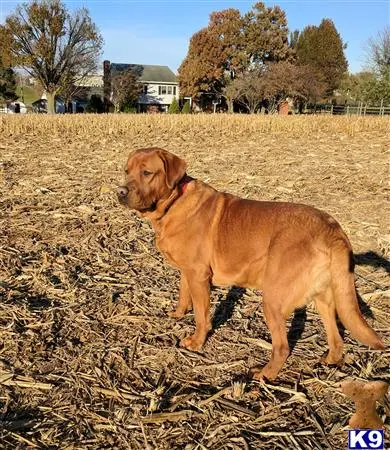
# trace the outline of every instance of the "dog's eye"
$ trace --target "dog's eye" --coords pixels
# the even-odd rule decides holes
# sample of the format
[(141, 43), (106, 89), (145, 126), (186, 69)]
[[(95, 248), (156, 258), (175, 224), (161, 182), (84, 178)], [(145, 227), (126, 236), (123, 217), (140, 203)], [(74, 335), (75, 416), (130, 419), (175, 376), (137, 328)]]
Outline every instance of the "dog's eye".
[(145, 170), (143, 170), (142, 174), (145, 176), (149, 176), (153, 174), (152, 172)]

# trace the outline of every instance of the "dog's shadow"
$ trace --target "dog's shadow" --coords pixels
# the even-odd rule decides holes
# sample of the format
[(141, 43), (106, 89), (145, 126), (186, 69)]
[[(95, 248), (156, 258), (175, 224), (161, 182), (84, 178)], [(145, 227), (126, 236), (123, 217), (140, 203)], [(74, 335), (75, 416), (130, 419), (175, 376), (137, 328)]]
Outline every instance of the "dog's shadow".
[[(246, 290), (238, 287), (231, 287), (224, 300), (220, 295), (220, 300), (216, 308), (212, 321), (212, 330), (214, 331), (224, 325), (233, 315), (236, 305), (243, 297)], [(295, 310), (288, 332), (288, 340), (291, 352), (301, 337), (305, 329), (305, 325), (307, 317), (306, 307)], [(390, 261), (378, 254), (372, 251), (367, 252), (354, 255), (354, 261), (355, 265), (370, 265), (375, 268), (382, 268), (388, 273), (390, 273)], [(359, 306), (363, 316), (370, 318), (374, 318), (374, 314), (368, 304), (357, 294)], [(341, 323), (337, 323), (341, 336), (344, 337), (345, 329)]]
[(354, 260), (356, 265), (369, 265), (375, 268), (381, 268), (385, 270), (387, 274), (390, 274), (390, 261), (373, 251), (368, 251), (368, 252), (356, 254), (354, 256)]
[[(236, 287), (234, 286), (229, 289), (225, 299), (223, 295), (220, 295), (218, 304), (215, 310), (212, 321), (212, 333), (216, 330), (221, 327), (232, 317), (237, 304), (241, 300), (246, 291), (244, 288)], [(288, 333), (288, 340), (291, 351), (292, 351), (304, 331), (305, 323), (307, 316), (306, 311), (306, 307), (305, 307), (295, 311), (291, 323)]]
[(219, 328), (225, 324), (232, 316), (234, 312), (236, 306), (238, 302), (242, 299), (244, 294), (247, 291), (243, 288), (233, 286), (229, 290), (227, 294), (225, 299), (220, 295), (218, 304), (215, 310), (212, 321), (212, 329), (213, 331)]

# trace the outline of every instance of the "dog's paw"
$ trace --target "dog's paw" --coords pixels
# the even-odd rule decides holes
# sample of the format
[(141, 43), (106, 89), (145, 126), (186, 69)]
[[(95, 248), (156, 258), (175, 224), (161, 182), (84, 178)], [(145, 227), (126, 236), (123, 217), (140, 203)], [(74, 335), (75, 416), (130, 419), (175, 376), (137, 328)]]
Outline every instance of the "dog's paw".
[(263, 373), (263, 370), (262, 370), (255, 367), (253, 369), (252, 367), (249, 371), (248, 377), (256, 381), (266, 381), (266, 379)]
[(168, 316), (171, 318), (176, 319), (180, 319), (184, 317), (185, 316), (185, 312), (181, 310), (177, 309), (176, 310), (170, 311), (168, 312)]
[(186, 349), (191, 351), (198, 352), (202, 348), (203, 342), (198, 338), (194, 335), (191, 335), (181, 340), (180, 345), (181, 347), (186, 348)]
[(249, 375), (248, 373), (249, 378), (250, 378), (256, 381), (272, 381), (276, 379), (277, 375), (274, 371), (270, 369), (266, 366), (263, 368), (259, 368), (257, 365), (249, 370)]
[(329, 352), (327, 352), (320, 358), (319, 363), (322, 365), (335, 366), (340, 367), (344, 364), (345, 360), (344, 356), (338, 357), (337, 358), (333, 357), (332, 356)]

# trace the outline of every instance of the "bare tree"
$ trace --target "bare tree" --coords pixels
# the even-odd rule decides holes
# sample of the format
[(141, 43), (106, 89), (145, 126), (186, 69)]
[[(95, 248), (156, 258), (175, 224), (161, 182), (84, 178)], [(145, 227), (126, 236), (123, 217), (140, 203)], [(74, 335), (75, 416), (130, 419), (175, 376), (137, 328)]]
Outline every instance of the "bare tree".
[(129, 69), (117, 73), (112, 76), (111, 81), (111, 97), (110, 99), (114, 106), (115, 112), (119, 112), (122, 106), (126, 103), (132, 103), (136, 101), (142, 90), (142, 85), (139, 83), (137, 83), (137, 78), (131, 69)]
[(231, 82), (224, 91), (224, 94), (229, 103), (233, 101), (245, 107), (250, 114), (256, 112), (265, 100), (268, 104), (268, 108), (269, 112), (276, 112), (281, 102), (289, 98), (299, 103), (304, 103), (310, 101), (314, 102), (323, 95), (325, 89), (325, 85), (320, 83), (313, 68), (306, 66), (297, 66), (288, 62), (280, 62), (264, 65), (255, 70), (249, 72)]
[(8, 35), (10, 44), (9, 52), (15, 65), (23, 67), (34, 78), (38, 81), (46, 91), (48, 103), (48, 112), (55, 113), (55, 95), (68, 85), (76, 83), (92, 73), (96, 70), (103, 43), (103, 39), (89, 15), (88, 10), (83, 8), (70, 14), (63, 3), (59, 0), (36, 0), (17, 7), (14, 13), (7, 17), (1, 31)]
[(381, 77), (390, 76), (390, 26), (386, 26), (384, 29), (378, 32), (376, 38), (373, 37), (368, 40), (366, 52), (366, 58), (369, 69), (373, 71), (377, 75)]
[(259, 70), (254, 70), (232, 80), (224, 90), (224, 95), (230, 105), (233, 101), (246, 108), (249, 113), (255, 113), (258, 108), (260, 107), (265, 95), (264, 74), (264, 69), (257, 69)]
[(75, 84), (74, 80), (69, 82), (65, 82), (61, 88), (59, 92), (63, 101), (65, 105), (65, 111), (70, 113), (69, 106), (70, 102), (76, 98), (74, 97), (87, 97), (88, 93), (88, 88), (85, 86), (79, 84), (79, 82)]
[(289, 98), (299, 103), (304, 103), (310, 101), (314, 102), (320, 98), (325, 92), (326, 84), (320, 82), (314, 69), (310, 66), (299, 66), (286, 62), (274, 63), (268, 65), (266, 73), (264, 75), (264, 94), (268, 102), (270, 112), (276, 112), (281, 102)]

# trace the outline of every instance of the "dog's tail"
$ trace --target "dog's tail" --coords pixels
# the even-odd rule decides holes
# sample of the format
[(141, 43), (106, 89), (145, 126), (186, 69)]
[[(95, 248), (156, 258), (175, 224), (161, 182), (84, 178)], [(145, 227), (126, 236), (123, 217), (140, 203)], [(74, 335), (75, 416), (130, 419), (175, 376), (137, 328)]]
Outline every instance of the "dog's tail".
[(364, 318), (360, 310), (357, 298), (354, 280), (354, 267), (353, 254), (350, 246), (347, 240), (342, 239), (336, 242), (332, 249), (331, 262), (331, 283), (336, 306), (336, 310), (339, 317), (346, 329), (348, 329), (353, 337), (362, 343), (374, 349), (383, 350), (386, 348), (374, 330), (370, 327)]

